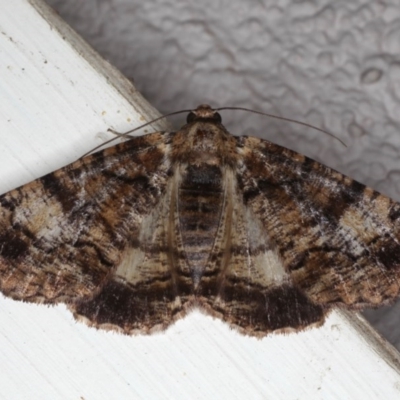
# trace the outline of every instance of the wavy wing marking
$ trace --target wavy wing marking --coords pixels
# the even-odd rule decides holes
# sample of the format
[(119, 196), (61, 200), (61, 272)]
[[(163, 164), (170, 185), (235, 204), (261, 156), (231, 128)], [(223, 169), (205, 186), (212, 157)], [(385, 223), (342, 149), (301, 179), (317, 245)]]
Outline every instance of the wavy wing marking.
[(89, 156), (1, 196), (0, 201), (0, 290), (6, 295), (19, 300), (53, 303), (63, 301), (69, 303), (79, 299), (93, 296), (109, 275), (121, 261), (127, 246), (136, 240), (142, 220), (158, 202), (165, 190), (170, 166), (169, 159), (169, 133), (156, 133), (143, 137), (139, 137)]
[(325, 312), (321, 306), (313, 303), (295, 283), (287, 270), (281, 253), (275, 243), (273, 234), (266, 230), (259, 215), (255, 214), (251, 208), (244, 204), (242, 192), (238, 187), (236, 171), (226, 171), (226, 191), (223, 217), (206, 274), (202, 277), (201, 296), (198, 303), (211, 314), (224, 320), (240, 331), (250, 335), (264, 336), (269, 332), (283, 330), (300, 329), (313, 324), (317, 325), (323, 322)]
[(142, 222), (136, 240), (128, 245), (122, 260), (108, 281), (93, 298), (70, 305), (71, 310), (76, 318), (98, 328), (111, 329), (127, 334), (142, 333), (149, 333), (166, 328), (177, 319), (186, 314), (193, 296), (193, 283), (189, 271), (180, 236), (177, 210), (176, 206), (177, 192), (177, 174), (171, 174), (165, 193), (157, 204)]
[(400, 260), (400, 207), (398, 203), (343, 175), (304, 156), (266, 141), (254, 138), (246, 138), (243, 150), (243, 163), (239, 172), (239, 185), (244, 202), (261, 222), (264, 229), (277, 249), (293, 283), (315, 304), (328, 308), (335, 304), (342, 304), (354, 309), (385, 304), (399, 296)]

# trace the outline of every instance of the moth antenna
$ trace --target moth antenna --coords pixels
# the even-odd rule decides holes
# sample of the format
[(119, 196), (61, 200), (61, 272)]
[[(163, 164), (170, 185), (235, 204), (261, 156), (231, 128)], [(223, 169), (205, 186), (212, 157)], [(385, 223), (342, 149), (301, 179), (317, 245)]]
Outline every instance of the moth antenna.
[(275, 115), (263, 112), (250, 109), (241, 107), (223, 107), (219, 108), (216, 108), (215, 111), (228, 110), (238, 110), (250, 112), (256, 114), (263, 115), (268, 117), (286, 121), (295, 123), (303, 126), (308, 127), (326, 134), (330, 136), (340, 142), (343, 146), (347, 147), (346, 143), (336, 136), (328, 131), (322, 129), (307, 123), (292, 119)]
[(104, 146), (118, 139), (124, 138), (128, 136), (132, 133), (143, 128), (160, 120), (171, 116), (183, 113), (188, 113), (192, 111), (191, 109), (189, 110), (182, 110), (169, 113), (156, 118), (152, 120), (133, 129), (123, 133), (116, 131), (110, 128), (106, 131), (113, 133), (116, 137), (112, 138), (97, 146), (92, 149), (86, 153), (80, 158), (82, 158), (94, 152)]

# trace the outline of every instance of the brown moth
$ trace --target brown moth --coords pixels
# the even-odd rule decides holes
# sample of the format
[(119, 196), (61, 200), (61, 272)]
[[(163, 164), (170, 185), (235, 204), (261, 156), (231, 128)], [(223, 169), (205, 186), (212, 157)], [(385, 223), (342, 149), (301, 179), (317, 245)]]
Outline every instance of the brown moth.
[(304, 156), (262, 139), (232, 136), (223, 126), (219, 114), (208, 105), (202, 105), (188, 115), (187, 124), (176, 132), (158, 132), (135, 138), (84, 158), (8, 193), (0, 196), (0, 291), (13, 299), (50, 304), (65, 302), (76, 317), (97, 328), (116, 329), (126, 334), (146, 333), (165, 328), (195, 307), (223, 320), (246, 334), (262, 336), (270, 332), (295, 330), (322, 323), (327, 312), (335, 306), (357, 309), (386, 304), (399, 296), (400, 258), (400, 204), (335, 171)]

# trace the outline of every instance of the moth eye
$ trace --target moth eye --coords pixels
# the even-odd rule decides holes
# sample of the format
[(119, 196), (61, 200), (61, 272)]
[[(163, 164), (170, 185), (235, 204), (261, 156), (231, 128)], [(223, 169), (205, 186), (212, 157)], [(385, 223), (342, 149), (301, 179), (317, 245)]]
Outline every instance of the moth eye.
[(192, 122), (196, 119), (196, 115), (192, 112), (190, 112), (187, 116), (187, 123), (191, 123)]
[(221, 123), (222, 121), (221, 115), (219, 113), (215, 113), (213, 117), (213, 120), (217, 123)]

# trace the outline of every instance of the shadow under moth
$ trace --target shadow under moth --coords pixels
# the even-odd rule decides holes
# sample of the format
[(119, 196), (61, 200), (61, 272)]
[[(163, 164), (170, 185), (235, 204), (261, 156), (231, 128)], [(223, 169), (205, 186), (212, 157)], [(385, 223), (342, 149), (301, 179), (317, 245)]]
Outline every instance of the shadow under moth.
[(166, 327), (196, 307), (227, 322), (233, 327), (246, 334), (260, 336), (276, 331), (291, 331), (322, 323), (331, 307), (340, 306), (354, 310), (386, 304), (400, 295), (400, 205), (375, 191), (311, 159), (265, 140), (232, 136), (221, 123), (220, 115), (208, 105), (202, 105), (187, 115), (187, 124), (176, 132), (158, 132), (134, 138), (86, 157), (0, 196), (0, 290), (4, 295), (17, 300), (49, 304), (64, 302), (78, 319), (98, 328), (115, 329), (126, 334), (149, 333)]

